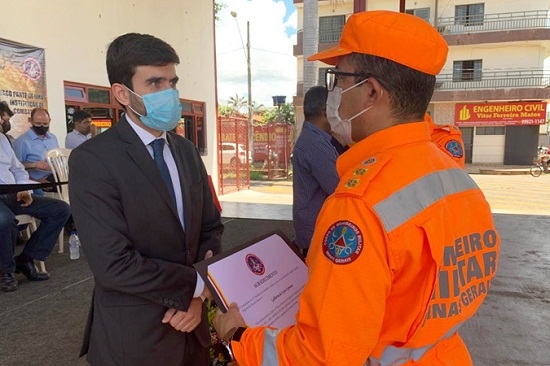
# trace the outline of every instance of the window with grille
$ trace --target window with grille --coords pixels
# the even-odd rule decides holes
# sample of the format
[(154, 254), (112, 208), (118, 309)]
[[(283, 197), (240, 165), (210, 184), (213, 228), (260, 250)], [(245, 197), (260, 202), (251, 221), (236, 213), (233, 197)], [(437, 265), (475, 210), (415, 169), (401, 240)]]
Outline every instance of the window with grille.
[(342, 30), (344, 26), (345, 22), (345, 15), (339, 15), (337, 16), (327, 16), (319, 18), (319, 43), (323, 43), (338, 42), (340, 38)]
[(427, 21), (428, 22), (430, 22), (430, 9), (429, 7), (427, 8), (409, 9), (405, 11), (408, 14), (410, 14), (418, 17)]
[(455, 25), (473, 26), (478, 25), (483, 25), (484, 19), (484, 3), (480, 3), (476, 4), (460, 5), (455, 6)]
[(482, 77), (482, 60), (466, 60), (462, 61), (453, 61), (453, 81), (480, 81)]

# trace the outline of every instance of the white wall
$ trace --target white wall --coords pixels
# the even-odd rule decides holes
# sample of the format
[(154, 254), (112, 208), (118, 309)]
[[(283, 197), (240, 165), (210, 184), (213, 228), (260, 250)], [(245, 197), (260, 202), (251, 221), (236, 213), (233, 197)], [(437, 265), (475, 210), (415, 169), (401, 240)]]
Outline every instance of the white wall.
[[(391, 0), (367, 0), (366, 7), (367, 10), (386, 10), (399, 11), (399, 1)], [(416, 4), (414, 7), (416, 8)], [(406, 7), (409, 8), (409, 6)]]
[(463, 5), (484, 3), (484, 14), (491, 14), (540, 10), (544, 10), (548, 9), (548, 0), (525, 0), (521, 1), (513, 0), (487, 0), (483, 1), (477, 0), (448, 0), (446, 1), (439, 1), (438, 6), (438, 13), (439, 17), (454, 17), (455, 7), (457, 5)]
[(468, 46), (454, 46), (449, 48), (449, 53), (445, 64), (441, 73), (452, 73), (454, 61), (460, 61), (482, 59), (482, 69), (486, 71), (510, 70), (529, 69), (538, 69), (542, 70), (544, 67), (544, 59), (545, 51), (543, 47), (525, 42), (524, 44), (498, 43), (489, 45), (487, 44)]
[(433, 112), (432, 117), (435, 122), (439, 124), (449, 124), (454, 125), (454, 118), (455, 102), (447, 102), (445, 103), (436, 103), (430, 104), (433, 108)]
[(349, 16), (353, 11), (353, 0), (343, 4), (339, 3), (332, 5), (328, 2), (319, 2), (320, 5), (318, 9), (318, 13), (319, 17), (325, 16), (344, 15)]
[(181, 62), (178, 69), (180, 97), (206, 102), (207, 140), (208, 155), (203, 158), (208, 171), (217, 182), (216, 111), (214, 48), (213, 3), (207, 0), (195, 1), (165, 0), (160, 1), (146, 0), (101, 0), (87, 1), (65, 0), (28, 0), (24, 1), (10, 1), (2, 9), (2, 38), (45, 49), (48, 108), (52, 119), (51, 130), (62, 144), (66, 135), (63, 81), (70, 81), (109, 87), (105, 66), (105, 56), (108, 45), (117, 36), (130, 32), (151, 34), (171, 44), (178, 54)]

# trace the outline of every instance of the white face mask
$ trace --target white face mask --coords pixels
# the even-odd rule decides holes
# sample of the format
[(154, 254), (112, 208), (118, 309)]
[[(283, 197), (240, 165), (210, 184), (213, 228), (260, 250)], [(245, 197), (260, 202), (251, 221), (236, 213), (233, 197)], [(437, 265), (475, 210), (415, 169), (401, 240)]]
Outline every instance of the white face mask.
[(366, 79), (344, 90), (336, 85), (333, 90), (328, 93), (327, 104), (327, 118), (331, 127), (332, 132), (337, 134), (343, 139), (342, 143), (345, 145), (351, 144), (352, 140), (351, 121), (372, 108), (373, 106), (368, 107), (348, 119), (344, 120), (339, 116), (339, 110), (342, 94), (366, 82), (369, 79)]

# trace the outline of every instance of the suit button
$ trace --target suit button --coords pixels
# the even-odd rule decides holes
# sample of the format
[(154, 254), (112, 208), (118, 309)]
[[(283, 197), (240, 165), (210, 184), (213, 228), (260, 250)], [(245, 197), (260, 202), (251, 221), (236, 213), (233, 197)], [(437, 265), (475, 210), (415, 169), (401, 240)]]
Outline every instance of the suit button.
[(159, 299), (159, 300), (162, 304), (164, 301), (164, 297), (161, 296)]
[(173, 300), (169, 300), (168, 304), (171, 306), (173, 306), (174, 302)]
[(179, 302), (177, 301), (175, 301), (173, 305), (176, 307), (179, 306)]

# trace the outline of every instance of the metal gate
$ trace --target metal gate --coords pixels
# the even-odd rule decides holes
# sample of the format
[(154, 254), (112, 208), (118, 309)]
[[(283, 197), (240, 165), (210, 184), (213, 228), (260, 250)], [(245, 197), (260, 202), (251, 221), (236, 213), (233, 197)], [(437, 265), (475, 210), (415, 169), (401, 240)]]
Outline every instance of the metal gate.
[(274, 123), (263, 126), (254, 126), (253, 143), (254, 147), (253, 152), (254, 169), (261, 172), (268, 180), (281, 179), (288, 179), (291, 165), (290, 156), (293, 144), (293, 138), (294, 126), (280, 123)]
[(219, 132), (218, 141), (219, 141), (218, 152), (219, 180), (220, 184), (219, 191), (222, 195), (228, 193), (250, 188), (250, 165), (252, 162), (252, 155), (248, 135), (248, 119), (237, 117), (224, 117), (220, 116), (218, 119)]

